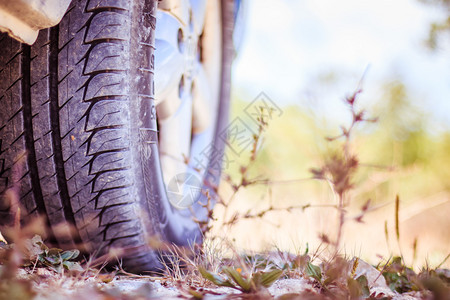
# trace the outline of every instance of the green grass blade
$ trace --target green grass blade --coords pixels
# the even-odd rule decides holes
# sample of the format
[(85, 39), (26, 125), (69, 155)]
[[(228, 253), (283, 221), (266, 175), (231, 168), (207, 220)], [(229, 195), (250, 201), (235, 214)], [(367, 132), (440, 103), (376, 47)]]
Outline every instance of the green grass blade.
[(260, 282), (262, 286), (267, 287), (271, 286), (278, 278), (280, 278), (283, 273), (283, 271), (278, 269), (262, 273), (260, 278)]
[(204, 278), (219, 286), (229, 287), (236, 288), (230, 281), (226, 280), (215, 274), (208, 272), (205, 268), (201, 267), (198, 267), (198, 269), (203, 278)]
[(250, 280), (245, 278), (237, 271), (233, 268), (229, 267), (223, 269), (223, 272), (229, 277), (240, 287), (241, 287), (242, 291), (246, 292), (250, 292), (251, 290), (251, 282)]
[(320, 282), (321, 282), (322, 278), (322, 275), (320, 267), (317, 266), (312, 264), (313, 263), (308, 262), (306, 267), (306, 271), (307, 275), (315, 279)]

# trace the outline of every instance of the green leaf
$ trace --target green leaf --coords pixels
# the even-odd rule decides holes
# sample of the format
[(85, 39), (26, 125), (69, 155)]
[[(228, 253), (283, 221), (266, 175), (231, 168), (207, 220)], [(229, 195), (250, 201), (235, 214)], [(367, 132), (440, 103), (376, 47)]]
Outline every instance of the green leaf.
[(320, 282), (321, 282), (322, 278), (322, 275), (320, 267), (317, 266), (312, 264), (313, 263), (308, 262), (306, 268), (306, 273), (308, 276), (313, 278)]
[(44, 264), (46, 263), (45, 258), (45, 253), (42, 253), (38, 255), (38, 258), (39, 262), (43, 263)]
[(276, 280), (280, 278), (283, 273), (283, 271), (278, 269), (270, 271), (261, 273), (260, 282), (262, 286), (267, 287), (271, 286)]
[(229, 267), (227, 267), (223, 269), (223, 272), (229, 277), (245, 292), (250, 292), (251, 290), (251, 282), (249, 279), (245, 278), (237, 271), (233, 268)]
[(77, 258), (80, 252), (79, 250), (75, 249), (76, 250), (72, 250), (64, 251), (65, 252), (61, 253), (61, 257), (64, 261), (73, 259)]
[(198, 269), (203, 278), (204, 278), (219, 286), (229, 287), (236, 288), (230, 281), (224, 279), (217, 275), (207, 271), (205, 268), (199, 266)]
[(387, 283), (391, 290), (396, 291), (400, 293), (411, 291), (412, 286), (410, 282), (406, 276), (404, 274), (400, 274), (396, 272), (383, 272), (382, 274), (386, 280)]
[(44, 257), (44, 263), (50, 264), (53, 265), (57, 265), (61, 264), (62, 261), (60, 257), (58, 256), (48, 256)]
[(188, 292), (194, 299), (202, 299), (204, 298), (204, 294), (203, 293), (196, 290), (192, 288), (190, 288), (189, 287)]
[(204, 268), (202, 267), (198, 267), (198, 269), (203, 278), (207, 279), (208, 280), (217, 285), (221, 285), (221, 284), (223, 281), (223, 279), (219, 277), (219, 276), (209, 272)]
[(63, 250), (58, 248), (49, 248), (47, 252), (47, 256), (57, 256), (59, 257), (61, 253), (62, 251), (63, 253)]
[(48, 267), (56, 272), (61, 274), (63, 271), (63, 265), (61, 264), (57, 264), (59, 265), (49, 265)]
[(361, 289), (363, 296), (367, 297), (370, 296), (370, 289), (369, 289), (367, 277), (364, 275), (361, 276), (356, 279)]

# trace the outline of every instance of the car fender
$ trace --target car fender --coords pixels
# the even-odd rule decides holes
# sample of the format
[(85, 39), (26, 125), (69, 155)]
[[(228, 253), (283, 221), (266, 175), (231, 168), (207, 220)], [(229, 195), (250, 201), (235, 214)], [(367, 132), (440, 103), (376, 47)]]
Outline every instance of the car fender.
[(69, 6), (71, 0), (0, 0), (0, 31), (6, 32), (15, 39), (30, 45), (36, 41), (39, 30), (53, 26), (58, 24), (61, 20)]

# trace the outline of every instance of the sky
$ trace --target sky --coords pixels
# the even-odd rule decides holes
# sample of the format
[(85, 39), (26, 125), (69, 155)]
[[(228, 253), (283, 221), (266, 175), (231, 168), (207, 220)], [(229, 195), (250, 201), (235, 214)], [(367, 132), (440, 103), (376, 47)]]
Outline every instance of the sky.
[(437, 130), (450, 130), (450, 44), (447, 39), (438, 50), (432, 51), (425, 46), (430, 23), (444, 19), (446, 15), (442, 8), (423, 4), (416, 0), (338, 0), (304, 0), (300, 1), (288, 0), (248, 0), (246, 24), (243, 41), (233, 67), (233, 88), (249, 101), (263, 91), (274, 101), (282, 105), (292, 104), (307, 105), (313, 102), (327, 118), (340, 120), (343, 107), (341, 101), (344, 96), (353, 92), (364, 73), (362, 101), (370, 102), (374, 99), (382, 99), (386, 82), (400, 80), (405, 84), (414, 103), (426, 114), (432, 116), (433, 128)]

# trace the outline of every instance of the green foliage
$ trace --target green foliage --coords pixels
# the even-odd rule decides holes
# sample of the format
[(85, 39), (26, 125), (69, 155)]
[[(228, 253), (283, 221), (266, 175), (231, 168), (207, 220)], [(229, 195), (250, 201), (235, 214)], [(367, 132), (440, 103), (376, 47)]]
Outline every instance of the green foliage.
[(322, 272), (319, 266), (313, 265), (312, 263), (308, 262), (306, 266), (306, 273), (309, 277), (313, 278), (319, 282), (320, 284), (322, 281)]
[(262, 290), (271, 286), (276, 280), (282, 276), (284, 270), (277, 269), (266, 271), (259, 271), (246, 275), (236, 269), (232, 267), (225, 267), (221, 270), (226, 277), (225, 279), (219, 275), (213, 273), (208, 271), (199, 265), (198, 269), (202, 277), (219, 286), (233, 288), (240, 291), (244, 293), (256, 293)]
[(252, 279), (256, 286), (270, 287), (276, 280), (280, 278), (283, 273), (283, 271), (278, 269), (266, 272), (257, 272), (254, 274)]
[(64, 269), (68, 271), (76, 271), (80, 272), (84, 270), (83, 269), (78, 262), (74, 261), (79, 255), (80, 252), (77, 249), (64, 251), (58, 248), (48, 248), (43, 242), (41, 236), (35, 235), (31, 240), (26, 241), (26, 246), (29, 252), (29, 258), (31, 262), (36, 258), (42, 264), (58, 273), (62, 273)]
[(402, 293), (414, 290), (418, 290), (421, 288), (415, 284), (416, 275), (413, 270), (403, 265), (401, 257), (394, 257), (389, 265), (385, 269), (382, 274), (386, 280), (387, 283), (392, 290)]
[[(305, 272), (307, 276), (315, 280), (318, 284), (322, 293), (332, 298), (340, 299), (342, 298), (355, 299), (359, 299), (362, 297), (370, 297), (370, 290), (368, 280), (365, 275), (361, 275), (355, 278), (354, 274), (354, 270), (350, 270), (351, 263), (343, 257), (337, 256), (333, 260), (323, 263), (319, 266), (308, 262)], [(356, 269), (359, 260), (357, 258), (352, 267)]]
[(404, 293), (414, 291), (430, 291), (433, 295), (435, 299), (443, 299), (442, 295), (450, 295), (450, 273), (448, 270), (436, 269), (432, 270), (428, 269), (424, 269), (418, 273), (415, 272), (410, 268), (404, 265), (401, 257), (394, 257), (391, 263), (386, 266), (385, 267), (382, 273), (387, 283), (392, 290), (400, 293)]

